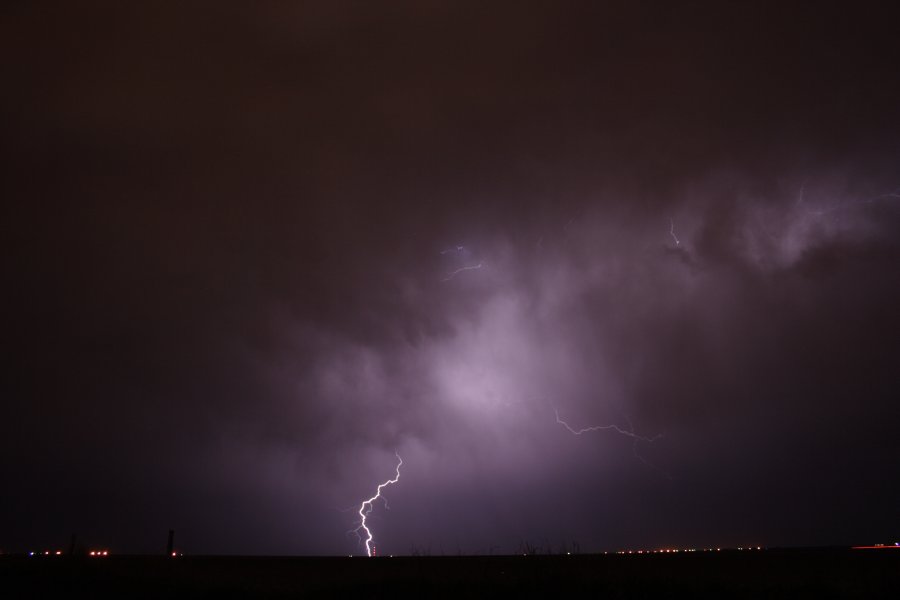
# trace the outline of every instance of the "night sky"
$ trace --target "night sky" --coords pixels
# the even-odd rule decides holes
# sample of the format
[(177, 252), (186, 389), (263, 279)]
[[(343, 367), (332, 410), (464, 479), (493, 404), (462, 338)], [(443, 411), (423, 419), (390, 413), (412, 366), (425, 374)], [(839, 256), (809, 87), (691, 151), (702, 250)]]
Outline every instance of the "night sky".
[[(806, 545), (893, 542), (900, 534), (900, 407), (900, 21), (888, 2), (389, 2), (10, 2), (0, 7), (0, 228), (2, 277), (0, 412), (0, 551), (66, 548), (71, 537), (118, 552), (163, 552), (170, 527), (185, 553), (359, 554), (356, 511), (403, 458), (402, 474), (368, 518), (379, 553), (513, 553), (529, 546), (587, 551), (672, 546)], [(573, 429), (616, 425), (574, 436), (555, 415)]]

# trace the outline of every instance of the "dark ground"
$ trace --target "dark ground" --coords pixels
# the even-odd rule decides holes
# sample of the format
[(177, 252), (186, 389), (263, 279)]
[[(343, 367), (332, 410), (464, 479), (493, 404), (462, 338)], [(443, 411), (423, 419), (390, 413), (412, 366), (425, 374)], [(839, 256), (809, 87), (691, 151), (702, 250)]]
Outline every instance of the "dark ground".
[(254, 597), (277, 598), (333, 596), (363, 598), (432, 597), (497, 597), (501, 595), (558, 597), (578, 593), (603, 598), (684, 597), (723, 598), (847, 598), (900, 591), (900, 551), (858, 551), (838, 549), (798, 550), (729, 551), (670, 555), (601, 555), (501, 557), (294, 558), (232, 557), (109, 557), (100, 559), (57, 557), (0, 557), (0, 595), (4, 598), (89, 598)]

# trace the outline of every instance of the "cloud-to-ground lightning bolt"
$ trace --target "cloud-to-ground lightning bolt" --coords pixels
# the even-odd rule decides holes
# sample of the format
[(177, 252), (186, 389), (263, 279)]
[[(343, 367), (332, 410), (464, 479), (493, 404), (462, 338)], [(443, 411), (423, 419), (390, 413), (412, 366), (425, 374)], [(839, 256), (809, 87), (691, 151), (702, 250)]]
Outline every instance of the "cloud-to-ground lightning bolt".
[(470, 270), (481, 269), (484, 264), (480, 262), (475, 265), (465, 266), (457, 269), (451, 272), (444, 278), (440, 281), (444, 282), (448, 281), (453, 278), (458, 274), (462, 272)]
[(380, 498), (387, 507), (387, 502), (381, 495), (382, 490), (388, 486), (397, 483), (400, 477), (400, 468), (403, 463), (402, 458), (395, 452), (398, 462), (395, 473), (395, 477), (384, 482), (378, 485), (375, 495), (361, 503), (358, 513), (360, 517), (360, 525), (354, 530), (358, 535), (360, 530), (365, 531), (365, 544), (368, 556), (372, 557), (371, 543), (373, 539), (373, 535), (366, 522), (368, 516), (372, 510), (374, 501)]

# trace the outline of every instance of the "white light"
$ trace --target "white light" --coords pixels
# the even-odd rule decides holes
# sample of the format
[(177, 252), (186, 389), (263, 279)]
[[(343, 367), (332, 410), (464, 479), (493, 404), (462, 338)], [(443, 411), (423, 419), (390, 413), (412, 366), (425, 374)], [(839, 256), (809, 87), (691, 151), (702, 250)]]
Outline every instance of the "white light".
[[(373, 535), (367, 526), (366, 519), (373, 508), (373, 504), (376, 499), (382, 498), (381, 493), (382, 489), (399, 481), (400, 475), (400, 468), (403, 462), (398, 453), (394, 452), (399, 462), (396, 467), (396, 476), (378, 485), (374, 496), (362, 502), (358, 513), (360, 517), (360, 525), (355, 531), (358, 533), (360, 529), (364, 530), (366, 534), (365, 544), (368, 556), (371, 557), (375, 554), (374, 549), (370, 546), (373, 538)], [(368, 504), (368, 510), (365, 509)]]

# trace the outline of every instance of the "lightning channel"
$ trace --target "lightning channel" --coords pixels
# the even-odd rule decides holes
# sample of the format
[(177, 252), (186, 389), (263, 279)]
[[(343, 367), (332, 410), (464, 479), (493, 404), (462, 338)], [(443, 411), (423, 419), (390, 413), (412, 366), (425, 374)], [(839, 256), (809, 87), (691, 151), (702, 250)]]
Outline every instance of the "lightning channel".
[(400, 471), (403, 461), (398, 452), (395, 452), (398, 462), (395, 472), (394, 478), (388, 480), (378, 485), (374, 496), (362, 502), (358, 511), (360, 518), (360, 525), (354, 530), (361, 539), (360, 530), (365, 531), (365, 543), (367, 554), (370, 558), (372, 555), (371, 543), (373, 539), (373, 535), (367, 524), (367, 518), (373, 509), (373, 504), (376, 500), (381, 499), (387, 508), (387, 501), (381, 494), (382, 490), (387, 487), (398, 482), (400, 477)]
[(651, 443), (662, 437), (662, 433), (652, 437), (642, 436), (629, 429), (624, 429), (615, 424), (591, 426), (579, 429), (575, 429), (566, 422), (560, 418), (558, 409), (554, 409), (557, 423), (565, 427), (570, 432), (575, 435), (581, 435), (588, 432), (607, 430), (612, 430), (624, 436), (630, 437), (636, 440)]
[(842, 200), (834, 205), (816, 210), (807, 210), (806, 213), (821, 217), (828, 214), (837, 213), (854, 208), (859, 206), (877, 204), (886, 201), (900, 200), (900, 188), (892, 191), (865, 198), (853, 200)]
[(674, 229), (674, 220), (670, 218), (670, 235), (674, 241), (674, 242), (676, 246), (680, 246), (680, 241), (676, 235)]
[(457, 269), (451, 272), (444, 278), (440, 281), (444, 282), (448, 281), (452, 279), (457, 275), (462, 272), (472, 270), (481, 269), (484, 264), (479, 262), (478, 264), (474, 265), (465, 266)]
[(654, 436), (643, 436), (636, 433), (630, 419), (626, 415), (625, 418), (628, 423), (628, 430), (614, 424), (589, 426), (584, 428), (576, 429), (560, 418), (558, 410), (554, 408), (557, 423), (561, 425), (572, 434), (578, 436), (589, 432), (611, 430), (623, 436), (630, 437), (633, 441), (632, 448), (634, 456), (646, 466), (659, 471), (667, 479), (673, 479), (669, 473), (661, 469), (656, 465), (645, 458), (639, 451), (639, 445), (641, 442), (652, 443), (663, 437), (663, 434), (658, 434)]

